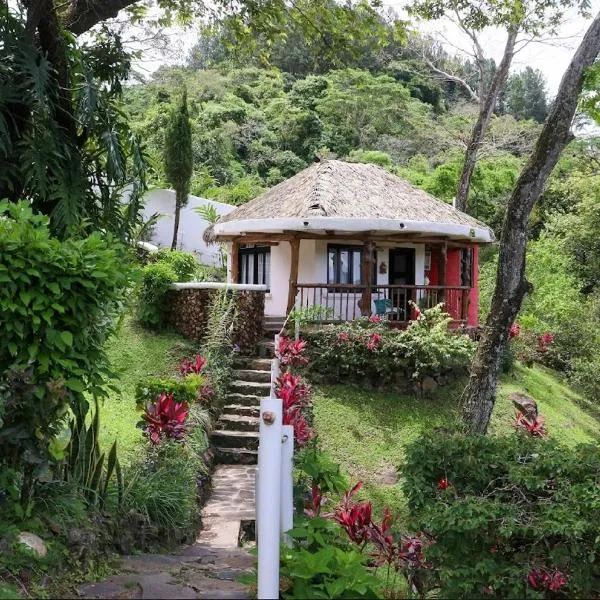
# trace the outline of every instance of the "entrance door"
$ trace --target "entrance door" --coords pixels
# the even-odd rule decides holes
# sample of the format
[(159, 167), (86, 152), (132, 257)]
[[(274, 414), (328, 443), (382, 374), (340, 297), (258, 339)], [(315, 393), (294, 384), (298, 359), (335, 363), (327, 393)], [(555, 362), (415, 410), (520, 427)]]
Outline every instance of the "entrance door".
[[(414, 285), (415, 281), (415, 248), (397, 248), (389, 250), (389, 285)], [(390, 297), (392, 301), (393, 310), (392, 317), (402, 321), (409, 321), (410, 310), (409, 301), (413, 299), (414, 294), (414, 290), (398, 289), (390, 289)]]

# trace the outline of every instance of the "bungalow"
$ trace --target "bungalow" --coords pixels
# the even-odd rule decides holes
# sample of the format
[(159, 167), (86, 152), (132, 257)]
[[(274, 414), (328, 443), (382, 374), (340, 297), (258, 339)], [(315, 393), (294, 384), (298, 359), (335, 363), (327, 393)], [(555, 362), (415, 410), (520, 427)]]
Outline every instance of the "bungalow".
[(227, 214), (205, 232), (205, 241), (224, 243), (227, 249), (229, 282), (266, 285), (265, 317), (284, 318), (293, 308), (304, 309), (313, 320), (326, 321), (351, 320), (361, 315), (376, 314), (401, 324), (413, 317), (413, 303), (425, 309), (441, 302), (458, 324), (477, 326), (478, 302), (478, 246), (494, 241), (493, 232), (483, 223), (424, 192), (378, 166), (323, 159)]

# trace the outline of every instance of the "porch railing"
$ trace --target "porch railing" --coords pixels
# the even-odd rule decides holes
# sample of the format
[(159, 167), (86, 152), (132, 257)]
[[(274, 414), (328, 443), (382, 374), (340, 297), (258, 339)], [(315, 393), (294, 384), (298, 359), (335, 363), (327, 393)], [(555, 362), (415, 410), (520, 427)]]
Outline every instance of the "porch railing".
[(412, 301), (422, 310), (431, 308), (440, 303), (444, 303), (444, 308), (456, 322), (463, 323), (467, 321), (470, 288), (466, 286), (382, 285), (369, 286), (371, 302), (369, 307), (362, 306), (366, 286), (354, 284), (329, 284), (303, 283), (297, 285), (296, 308), (305, 309), (307, 319), (316, 322), (339, 322), (351, 320), (367, 314), (376, 314), (395, 322), (406, 323), (415, 317)]

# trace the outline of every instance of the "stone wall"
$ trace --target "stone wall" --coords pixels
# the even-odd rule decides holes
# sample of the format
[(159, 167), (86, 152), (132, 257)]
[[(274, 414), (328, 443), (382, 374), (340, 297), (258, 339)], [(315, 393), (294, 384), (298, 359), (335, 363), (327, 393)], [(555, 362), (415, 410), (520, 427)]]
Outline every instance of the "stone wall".
[[(219, 291), (218, 289), (202, 288), (200, 289), (188, 289), (172, 290), (169, 295), (169, 301), (168, 320), (171, 327), (186, 337), (199, 341), (204, 340), (213, 295)], [(264, 291), (244, 290), (227, 291), (236, 296), (236, 316), (232, 336), (232, 343), (238, 345), (243, 349), (251, 346), (261, 341), (264, 336)]]

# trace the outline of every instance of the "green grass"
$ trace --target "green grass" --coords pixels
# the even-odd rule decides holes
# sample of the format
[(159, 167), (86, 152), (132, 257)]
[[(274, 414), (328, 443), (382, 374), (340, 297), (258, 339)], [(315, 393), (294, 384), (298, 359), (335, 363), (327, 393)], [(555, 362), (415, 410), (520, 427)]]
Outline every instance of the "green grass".
[(108, 448), (116, 438), (119, 448), (119, 456), (122, 463), (128, 464), (135, 451), (136, 445), (142, 441), (141, 430), (135, 426), (140, 419), (140, 414), (135, 407), (135, 388), (138, 382), (149, 376), (157, 376), (162, 377), (176, 374), (179, 361), (192, 350), (189, 341), (174, 333), (152, 333), (142, 328), (130, 317), (126, 317), (121, 325), (117, 335), (108, 342), (107, 351), (113, 367), (119, 377), (112, 382), (118, 388), (118, 392), (111, 392), (110, 396), (105, 400), (102, 408), (100, 441), (103, 447)]
[[(458, 417), (458, 402), (463, 386), (461, 381), (451, 386), (440, 388), (431, 398), (374, 391), (348, 386), (321, 386), (316, 389), (314, 399), (315, 427), (324, 448), (341, 466), (353, 482), (362, 479), (365, 483), (363, 497), (373, 500), (376, 512), (380, 513), (384, 505), (390, 505), (394, 511), (402, 515), (405, 511), (405, 504), (399, 483), (391, 483), (383, 481), (404, 461), (404, 448), (426, 429), (443, 426)], [(592, 406), (562, 382), (555, 372), (538, 367), (528, 368), (517, 367), (514, 375), (503, 376), (490, 430), (491, 435), (512, 434), (514, 410), (508, 396), (515, 391), (527, 393), (537, 401), (540, 411), (545, 417), (550, 434), (568, 445), (600, 439), (600, 421)]]

